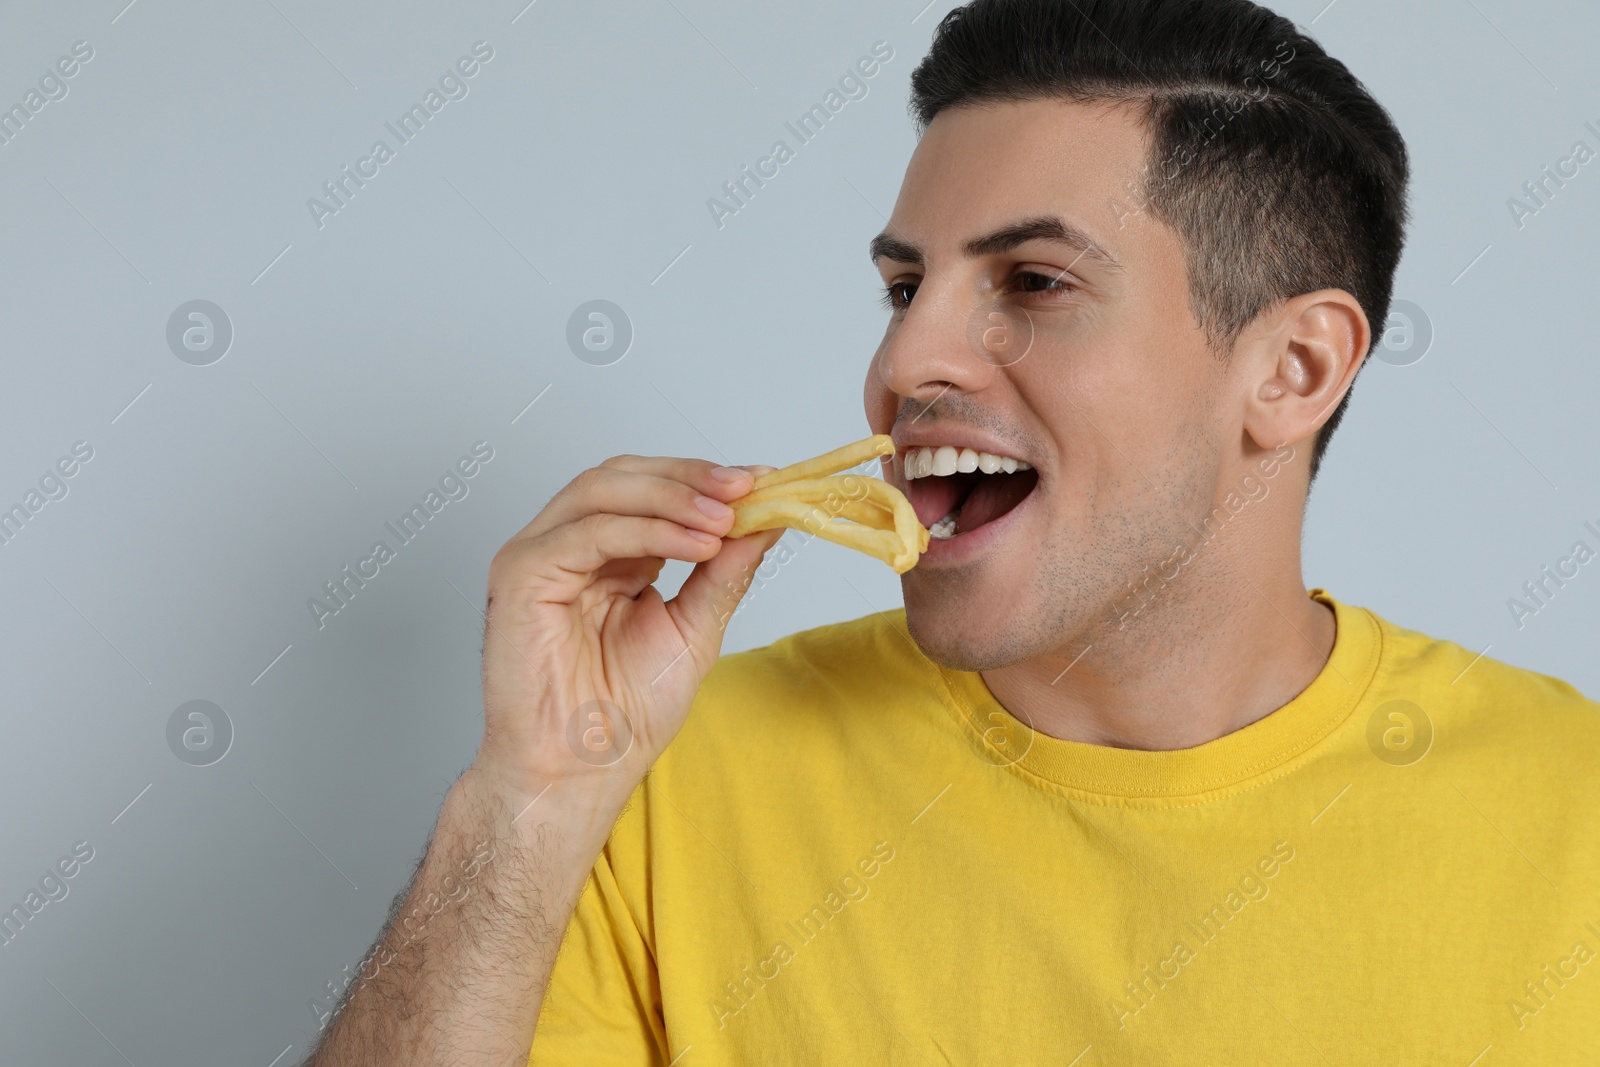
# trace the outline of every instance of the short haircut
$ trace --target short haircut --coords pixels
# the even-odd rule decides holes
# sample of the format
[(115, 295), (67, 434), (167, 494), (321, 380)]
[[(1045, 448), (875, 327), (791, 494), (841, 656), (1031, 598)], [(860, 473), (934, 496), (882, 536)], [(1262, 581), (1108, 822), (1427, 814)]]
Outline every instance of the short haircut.
[[(1294, 296), (1331, 287), (1354, 295), (1369, 319), (1375, 348), (1382, 335), (1405, 234), (1409, 156), (1396, 124), (1347, 67), (1298, 30), (1291, 21), (1247, 0), (975, 0), (948, 13), (937, 28), (930, 52), (912, 73), (910, 110), (920, 136), (938, 113), (949, 108), (1049, 98), (1080, 102), (1108, 101), (1135, 104), (1151, 137), (1142, 183), (1128, 191), (1137, 206), (1171, 227), (1186, 244), (1191, 307), (1215, 354), (1225, 358), (1255, 316)], [(1347, 392), (1313, 443), (1309, 475), (1315, 479), (1324, 451), (1348, 404)]]

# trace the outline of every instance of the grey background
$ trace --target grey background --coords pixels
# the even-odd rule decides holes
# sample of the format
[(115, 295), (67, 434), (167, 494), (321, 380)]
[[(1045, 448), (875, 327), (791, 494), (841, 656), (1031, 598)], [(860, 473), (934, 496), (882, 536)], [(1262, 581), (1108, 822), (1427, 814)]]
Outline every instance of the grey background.
[[(473, 755), (478, 733), (479, 609), (489, 557), (572, 474), (622, 451), (784, 463), (864, 435), (860, 383), (883, 324), (865, 245), (891, 207), (914, 140), (904, 109), (908, 76), (948, 4), (675, 0), (360, 5), (271, 0), (219, 5), (184, 0), (6, 4), (0, 12), (0, 104), (12, 104), (80, 38), (96, 55), (1, 153), (6, 388), (0, 396), (0, 507), (16, 502), (79, 439), (95, 456), (0, 554), (7, 734), (0, 777), (0, 907), (11, 907), (80, 839), (96, 855), (0, 954), (7, 1064), (292, 1064), (305, 1055), (317, 1026), (308, 1004), (362, 955), (420, 851), (445, 789)], [(1592, 564), (1519, 631), (1505, 603), (1600, 519), (1592, 321), (1600, 162), (1592, 163), (1519, 231), (1506, 201), (1600, 124), (1599, 9), (1570, 0), (1298, 1), (1276, 5), (1346, 61), (1394, 114), (1415, 155), (1414, 224), (1396, 292), (1424, 309), (1436, 337), (1419, 363), (1367, 367), (1309, 507), (1306, 580), (1403, 624), (1600, 692), (1600, 563)], [(730, 650), (899, 603), (897, 578), (865, 556), (806, 545), (733, 621)], [(495, 58), (321, 230), (305, 204), (480, 39)], [(895, 57), (737, 216), (716, 227), (705, 201), (757, 159), (879, 39)], [(479, 439), (495, 458), (321, 630), (305, 602), (353, 563)], [(168, 315), (194, 298), (220, 304), (235, 329), (230, 351), (208, 367), (181, 362), (166, 346)], [(624, 307), (635, 333), (625, 359), (595, 367), (567, 350), (568, 315), (594, 298)], [(191, 699), (221, 706), (235, 735), (223, 760), (193, 767), (167, 748), (168, 717)]]

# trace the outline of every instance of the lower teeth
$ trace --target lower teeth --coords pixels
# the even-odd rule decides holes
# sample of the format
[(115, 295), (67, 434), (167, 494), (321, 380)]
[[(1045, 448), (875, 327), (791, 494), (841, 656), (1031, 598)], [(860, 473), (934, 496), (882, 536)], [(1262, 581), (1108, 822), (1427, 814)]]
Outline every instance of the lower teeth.
[(939, 540), (950, 539), (956, 535), (957, 520), (959, 509), (929, 527), (930, 538)]

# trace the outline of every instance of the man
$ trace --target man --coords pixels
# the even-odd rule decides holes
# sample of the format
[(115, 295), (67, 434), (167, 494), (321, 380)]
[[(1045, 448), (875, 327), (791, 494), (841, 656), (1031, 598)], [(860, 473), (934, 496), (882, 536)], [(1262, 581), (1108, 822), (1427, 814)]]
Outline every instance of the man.
[[(948, 15), (912, 82), (920, 140), (889, 223), (872, 243), (891, 317), (864, 386), (867, 424), (898, 445), (886, 473), (937, 536), (903, 582), (904, 608), (812, 630), (716, 662), (723, 624), (775, 532), (722, 541), (751, 473), (694, 460), (620, 456), (576, 477), (492, 562), (484, 656), (485, 736), (475, 763), (450, 791), (424, 862), (315, 1064), (521, 1063), (546, 1064), (1581, 1064), (1600, 1046), (1599, 708), (1567, 685), (1396, 626), (1302, 582), (1299, 537), (1309, 483), (1387, 308), (1403, 238), (1408, 157), (1395, 125), (1349, 72), (1284, 19), (1244, 0), (979, 0)], [(698, 564), (671, 603), (650, 586), (669, 557)]]

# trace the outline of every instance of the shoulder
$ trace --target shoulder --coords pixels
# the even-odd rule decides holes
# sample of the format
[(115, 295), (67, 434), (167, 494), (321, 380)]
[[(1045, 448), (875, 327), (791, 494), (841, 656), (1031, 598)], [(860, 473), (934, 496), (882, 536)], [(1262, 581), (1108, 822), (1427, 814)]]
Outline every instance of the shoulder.
[(913, 722), (927, 723), (949, 698), (938, 670), (921, 653), (906, 632), (902, 609), (798, 631), (765, 646), (726, 655), (715, 664), (698, 691), (683, 730), (663, 754), (662, 762), (670, 774), (676, 766), (737, 766), (748, 772), (767, 773), (802, 756), (812, 765), (858, 763), (867, 754), (914, 729)]
[(1520, 755), (1542, 761), (1590, 763), (1600, 751), (1600, 705), (1560, 678), (1510, 664), (1488, 654), (1489, 648), (1480, 652), (1397, 625), (1374, 615), (1381, 635), (1382, 653), (1373, 689), (1380, 700), (1409, 700), (1421, 708), (1443, 739), (1453, 746), (1490, 746), (1506, 756)]
[(757, 696), (803, 703), (830, 697), (870, 699), (873, 694), (900, 689), (909, 682), (926, 684), (932, 667), (915, 646), (906, 630), (903, 610), (894, 610), (796, 632), (765, 646), (723, 656), (710, 671), (696, 698), (697, 709), (742, 702)]

